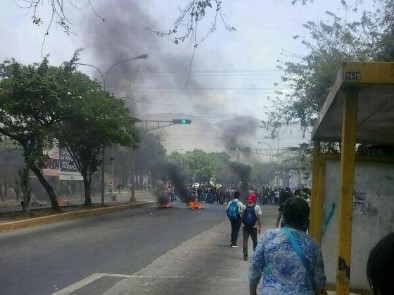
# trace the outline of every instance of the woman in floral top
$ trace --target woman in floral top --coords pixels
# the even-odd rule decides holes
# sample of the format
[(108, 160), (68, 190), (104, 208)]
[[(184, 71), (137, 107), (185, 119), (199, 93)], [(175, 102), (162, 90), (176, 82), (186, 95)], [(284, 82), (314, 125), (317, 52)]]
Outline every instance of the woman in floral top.
[(291, 242), (283, 231), (278, 228), (265, 232), (259, 241), (249, 265), (249, 279), (250, 295), (257, 295), (257, 286), (260, 281), (261, 276), (263, 276), (260, 289), (262, 295), (300, 295), (325, 294), (324, 288), (326, 279), (324, 272), (324, 265), (319, 245), (305, 233), (309, 223), (309, 207), (306, 201), (301, 198), (291, 198), (286, 201), (283, 211), (283, 216), (285, 225), (304, 255), (309, 265), (310, 272), (307, 271), (301, 259), (295, 251)]

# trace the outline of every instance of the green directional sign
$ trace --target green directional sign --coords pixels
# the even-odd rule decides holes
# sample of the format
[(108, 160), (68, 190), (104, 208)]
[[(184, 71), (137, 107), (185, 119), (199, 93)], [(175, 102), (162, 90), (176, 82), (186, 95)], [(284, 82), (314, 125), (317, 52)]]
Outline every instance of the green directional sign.
[(251, 153), (251, 148), (249, 147), (241, 147), (237, 145), (235, 146), (233, 146), (229, 149), (231, 150), (239, 152), (241, 151), (247, 153)]
[(184, 124), (182, 125), (187, 124), (191, 124), (191, 120), (189, 119), (173, 119), (172, 122), (172, 124)]

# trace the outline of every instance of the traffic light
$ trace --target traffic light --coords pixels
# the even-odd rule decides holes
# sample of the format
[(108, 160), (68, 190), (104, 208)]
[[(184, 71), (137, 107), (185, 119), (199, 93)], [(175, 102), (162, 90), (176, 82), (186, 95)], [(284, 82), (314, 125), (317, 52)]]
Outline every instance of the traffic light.
[(189, 119), (173, 119), (172, 122), (172, 124), (191, 124), (191, 120)]

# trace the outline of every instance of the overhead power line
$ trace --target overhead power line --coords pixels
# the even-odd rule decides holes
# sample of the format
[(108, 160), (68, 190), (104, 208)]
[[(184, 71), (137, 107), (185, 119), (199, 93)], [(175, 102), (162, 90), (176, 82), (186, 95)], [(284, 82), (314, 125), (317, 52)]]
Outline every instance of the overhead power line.
[(168, 92), (166, 91), (187, 92), (192, 92), (213, 91), (268, 91), (277, 90), (277, 88), (273, 87), (242, 87), (238, 88), (226, 87), (212, 87), (192, 88), (188, 88), (184, 89), (178, 88), (172, 88), (150, 87), (139, 87), (137, 88), (132, 88), (132, 91), (161, 91)]
[[(218, 76), (222, 75), (223, 76), (264, 76), (271, 75), (275, 74), (279, 76), (284, 71), (274, 68), (269, 69), (243, 70), (199, 70), (201, 71), (196, 70), (191, 72), (190, 74), (196, 76), (211, 76), (213, 75)], [(173, 71), (153, 72), (149, 72), (144, 71), (140, 72), (135, 72), (129, 76), (149, 76), (174, 75), (172, 76), (180, 75), (184, 76), (188, 73), (184, 71)]]

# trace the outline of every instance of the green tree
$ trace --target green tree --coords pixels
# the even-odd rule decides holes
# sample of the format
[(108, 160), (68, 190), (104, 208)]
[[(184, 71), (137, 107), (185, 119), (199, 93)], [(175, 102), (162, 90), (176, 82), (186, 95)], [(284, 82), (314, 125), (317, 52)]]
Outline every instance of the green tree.
[(372, 12), (364, 12), (360, 20), (349, 23), (330, 12), (326, 12), (331, 21), (318, 23), (310, 22), (304, 25), (309, 35), (305, 37), (296, 36), (306, 47), (308, 53), (304, 56), (280, 64), (279, 68), (283, 70), (282, 83), (277, 86), (286, 91), (277, 90), (276, 97), (270, 97), (275, 109), (268, 113), (268, 124), (274, 131), (284, 124), (301, 123), (303, 130), (313, 125), (333, 83), (341, 63), (345, 61), (392, 61), (394, 56), (394, 19), (393, 15), (394, 9), (391, 1), (380, 1), (384, 9), (378, 9)]
[[(63, 111), (63, 119), (57, 124), (57, 128), (55, 133), (61, 147), (67, 148), (77, 167), (83, 178), (85, 194), (85, 206), (92, 206), (91, 195), (91, 189), (92, 177), (98, 168), (99, 162), (98, 158), (103, 146), (114, 145), (129, 146), (136, 147), (139, 140), (139, 135), (138, 131), (134, 126), (136, 119), (130, 116), (123, 100), (109, 95), (108, 93), (103, 91), (101, 83), (92, 80), (86, 75), (74, 70), (66, 77), (65, 86), (68, 90), (69, 95), (64, 102)], [(73, 68), (73, 59), (70, 64), (66, 66)]]
[(49, 146), (57, 139), (61, 147), (67, 148), (76, 164), (84, 179), (85, 195), (85, 204), (91, 207), (90, 187), (92, 176), (97, 170), (99, 153), (103, 145), (117, 144), (135, 147), (139, 139), (138, 131), (134, 126), (136, 119), (130, 116), (122, 100), (111, 96), (103, 90), (99, 83), (91, 80), (88, 76), (76, 71), (73, 62), (77, 59), (78, 51), (71, 61), (59, 67), (50, 67), (48, 59), (44, 58), (42, 62), (28, 66), (23, 66), (15, 61), (6, 61), (0, 65), (0, 128), (0, 133), (17, 142), (22, 148), (26, 166), (30, 168), (48, 193), (53, 209), (60, 210), (53, 188), (42, 174), (41, 169), (45, 163), (44, 149)]
[(216, 178), (217, 183), (224, 184), (222, 183), (227, 183), (227, 179), (230, 177), (231, 179), (231, 176), (229, 176), (229, 172), (230, 156), (224, 152), (220, 152), (222, 153), (209, 153), (208, 155), (211, 160), (213, 168), (215, 178)]
[(27, 167), (31, 169), (47, 192), (54, 210), (60, 210), (53, 188), (42, 175), (41, 170), (45, 162), (43, 151), (53, 140), (53, 128), (60, 119), (58, 110), (61, 106), (61, 89), (58, 77), (59, 73), (57, 69), (49, 67), (48, 59), (44, 58), (42, 62), (28, 66), (24, 66), (14, 60), (3, 62), (0, 66), (0, 133), (8, 137), (22, 146), (24, 159)]
[(186, 152), (183, 158), (183, 164), (187, 167), (186, 171), (188, 172), (190, 178), (197, 182), (203, 183), (208, 182), (214, 177), (216, 178), (217, 182), (221, 182), (221, 177), (223, 174), (223, 172), (226, 168), (228, 171), (229, 156), (224, 153), (207, 153), (201, 150), (195, 149), (196, 150)]
[(178, 165), (178, 166), (182, 166), (185, 157), (184, 156), (184, 155), (177, 151), (173, 151), (172, 153), (167, 156), (168, 161)]
[(187, 166), (190, 174), (190, 178), (195, 181), (202, 182), (208, 182), (214, 174), (213, 164), (212, 164), (211, 160), (205, 152), (201, 150), (196, 149), (192, 151), (187, 151), (185, 154), (185, 163)]

